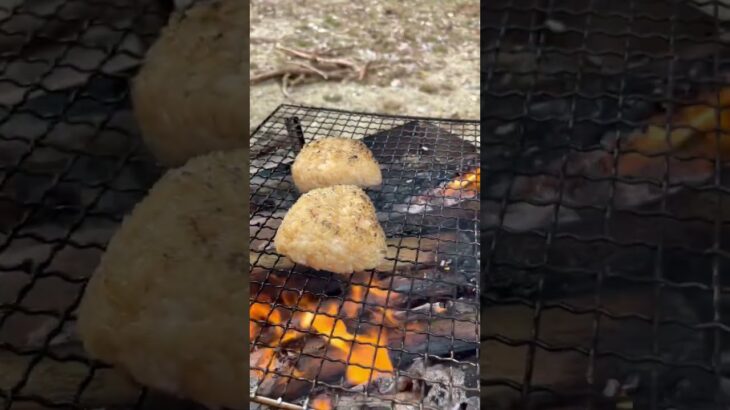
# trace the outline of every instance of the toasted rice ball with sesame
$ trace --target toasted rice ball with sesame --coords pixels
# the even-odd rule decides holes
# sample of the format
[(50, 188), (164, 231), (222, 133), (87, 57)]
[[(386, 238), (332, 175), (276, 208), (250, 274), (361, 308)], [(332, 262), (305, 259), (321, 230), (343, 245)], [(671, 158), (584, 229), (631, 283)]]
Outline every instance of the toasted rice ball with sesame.
[(78, 332), (88, 353), (93, 357), (125, 371), (140, 384), (201, 403), (211, 408), (225, 407), (244, 409), (249, 394), (241, 383), (247, 376), (247, 356), (244, 323), (248, 306), (245, 245), (248, 233), (245, 189), (248, 179), (246, 152), (239, 150), (225, 153), (214, 153), (193, 159), (181, 168), (168, 171), (153, 187), (147, 197), (138, 204), (113, 237), (87, 287), (79, 309)]
[(286, 256), (295, 262), (315, 269), (344, 274), (376, 268), (383, 260), (386, 254), (385, 234), (377, 218), (374, 206), (363, 190), (355, 186), (343, 185), (314, 189), (302, 195), (286, 214), (276, 234), (275, 245), (277, 252)]
[(343, 138), (326, 138), (313, 141), (305, 145), (297, 156), (292, 167), (292, 176), (297, 189), (303, 193), (313, 189), (337, 185), (353, 185), (361, 187), (372, 187), (380, 185), (382, 181), (381, 169), (370, 150), (362, 141)]
[(146, 145), (162, 165), (172, 167), (182, 165), (190, 158), (213, 151), (249, 147), (249, 132), (246, 112), (240, 111), (248, 103), (248, 60), (245, 56), (248, 21), (245, 17), (247, 3), (239, 0), (218, 0), (209, 2), (201, 2), (184, 12), (175, 12), (147, 54), (144, 62), (132, 85), (132, 96), (134, 113)]

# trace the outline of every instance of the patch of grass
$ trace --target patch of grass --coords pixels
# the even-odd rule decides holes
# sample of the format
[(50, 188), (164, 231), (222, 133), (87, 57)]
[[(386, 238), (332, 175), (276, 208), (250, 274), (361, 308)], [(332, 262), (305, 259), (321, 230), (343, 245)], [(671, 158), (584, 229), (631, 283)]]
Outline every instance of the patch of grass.
[(337, 28), (341, 27), (341, 25), (340, 21), (336, 19), (333, 15), (327, 15), (324, 19), (323, 24), (328, 27), (331, 28)]
[(435, 94), (440, 90), (440, 86), (434, 81), (427, 81), (420, 85), (419, 90), (425, 93), (430, 94)]
[(432, 49), (434, 53), (441, 54), (447, 54), (449, 50), (447, 46), (445, 44), (441, 43), (434, 45), (433, 49)]
[(331, 93), (333, 94), (327, 94), (323, 96), (323, 99), (328, 102), (334, 103), (342, 101), (343, 98), (341, 94)]
[(295, 46), (299, 48), (309, 48), (313, 46), (313, 44), (312, 40), (306, 37), (299, 37), (294, 40), (294, 42)]

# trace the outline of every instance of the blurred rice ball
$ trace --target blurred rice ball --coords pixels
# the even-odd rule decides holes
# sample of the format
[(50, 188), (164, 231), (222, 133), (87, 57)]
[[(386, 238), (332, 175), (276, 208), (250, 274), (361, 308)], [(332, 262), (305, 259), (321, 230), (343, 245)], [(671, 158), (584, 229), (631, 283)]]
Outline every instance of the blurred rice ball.
[(242, 111), (248, 101), (248, 62), (245, 56), (247, 22), (244, 17), (247, 3), (237, 0), (219, 0), (208, 2), (196, 2), (190, 9), (173, 13), (168, 24), (148, 52), (144, 62), (132, 85), (132, 98), (135, 114), (145, 143), (160, 164), (169, 167), (181, 166), (190, 158), (215, 151), (248, 147), (248, 135), (247, 112)]

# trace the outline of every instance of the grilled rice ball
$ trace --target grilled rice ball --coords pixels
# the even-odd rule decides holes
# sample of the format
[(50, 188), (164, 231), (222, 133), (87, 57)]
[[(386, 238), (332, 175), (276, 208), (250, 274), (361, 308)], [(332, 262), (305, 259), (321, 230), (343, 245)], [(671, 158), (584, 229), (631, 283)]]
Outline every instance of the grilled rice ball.
[(112, 239), (88, 285), (79, 309), (78, 332), (88, 353), (93, 357), (126, 371), (139, 383), (181, 397), (194, 400), (211, 408), (224, 407), (243, 410), (248, 394), (243, 382), (246, 378), (246, 362), (245, 313), (248, 308), (245, 247), (248, 230), (244, 191), (248, 178), (245, 151), (238, 150), (225, 153), (214, 153), (191, 160), (184, 167), (167, 172), (128, 216)]
[(275, 245), (277, 252), (286, 256), (295, 262), (315, 269), (344, 274), (376, 268), (384, 259), (386, 252), (385, 234), (377, 218), (374, 206), (363, 190), (358, 187), (349, 185), (339, 185), (330, 187), (314, 189), (300, 197), (284, 217), (275, 237)]
[(372, 153), (362, 141), (343, 138), (324, 138), (306, 144), (296, 158), (292, 168), (292, 176), (297, 189), (303, 193), (313, 189), (336, 185), (353, 185), (363, 187), (373, 187), (381, 184), (382, 178), (380, 166), (374, 158)]
[(132, 94), (134, 113), (146, 144), (160, 164), (173, 167), (184, 164), (189, 158), (214, 151), (249, 147), (247, 113), (241, 111), (248, 101), (248, 60), (245, 56), (248, 20), (244, 18), (247, 3), (239, 0), (218, 0), (210, 2), (201, 2), (184, 12), (175, 12), (157, 40), (147, 53), (144, 64), (133, 81)]

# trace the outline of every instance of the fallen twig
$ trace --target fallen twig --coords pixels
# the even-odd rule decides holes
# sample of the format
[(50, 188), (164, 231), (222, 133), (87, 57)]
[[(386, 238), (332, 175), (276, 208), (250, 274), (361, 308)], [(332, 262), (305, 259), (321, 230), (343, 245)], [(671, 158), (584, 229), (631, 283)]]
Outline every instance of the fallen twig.
[(328, 79), (328, 74), (319, 69), (309, 64), (301, 62), (297, 62), (296, 65), (309, 70), (316, 73), (326, 80)]
[(291, 75), (291, 73), (287, 73), (282, 76), (281, 90), (285, 97), (289, 98), (290, 96), (289, 92), (288, 91), (288, 81)]
[(364, 80), (367, 74), (367, 71), (369, 67), (370, 63), (371, 62), (366, 62), (361, 68), (359, 71), (358, 76), (358, 80), (360, 81)]
[(354, 68), (358, 68), (357, 64), (347, 59), (337, 58), (321, 57), (319, 54), (296, 49), (289, 48), (277, 45), (276, 48), (281, 51), (292, 56), (306, 59), (316, 64), (320, 64), (340, 66)]
[(311, 70), (293, 67), (288, 67), (286, 68), (273, 70), (254, 75), (250, 79), (250, 83), (254, 84), (262, 82), (281, 77), (287, 74), (307, 75), (311, 74)]
[(364, 64), (359, 64), (347, 59), (341, 58), (321, 57), (322, 52), (311, 52), (277, 45), (276, 49), (294, 59), (302, 59), (306, 61), (293, 61), (290, 66), (253, 75), (250, 80), (251, 85), (280, 77), (282, 93), (289, 98), (289, 88), (301, 84), (324, 80), (326, 81), (354, 79), (358, 81), (363, 81), (370, 70), (384, 65), (375, 66), (368, 62)]

